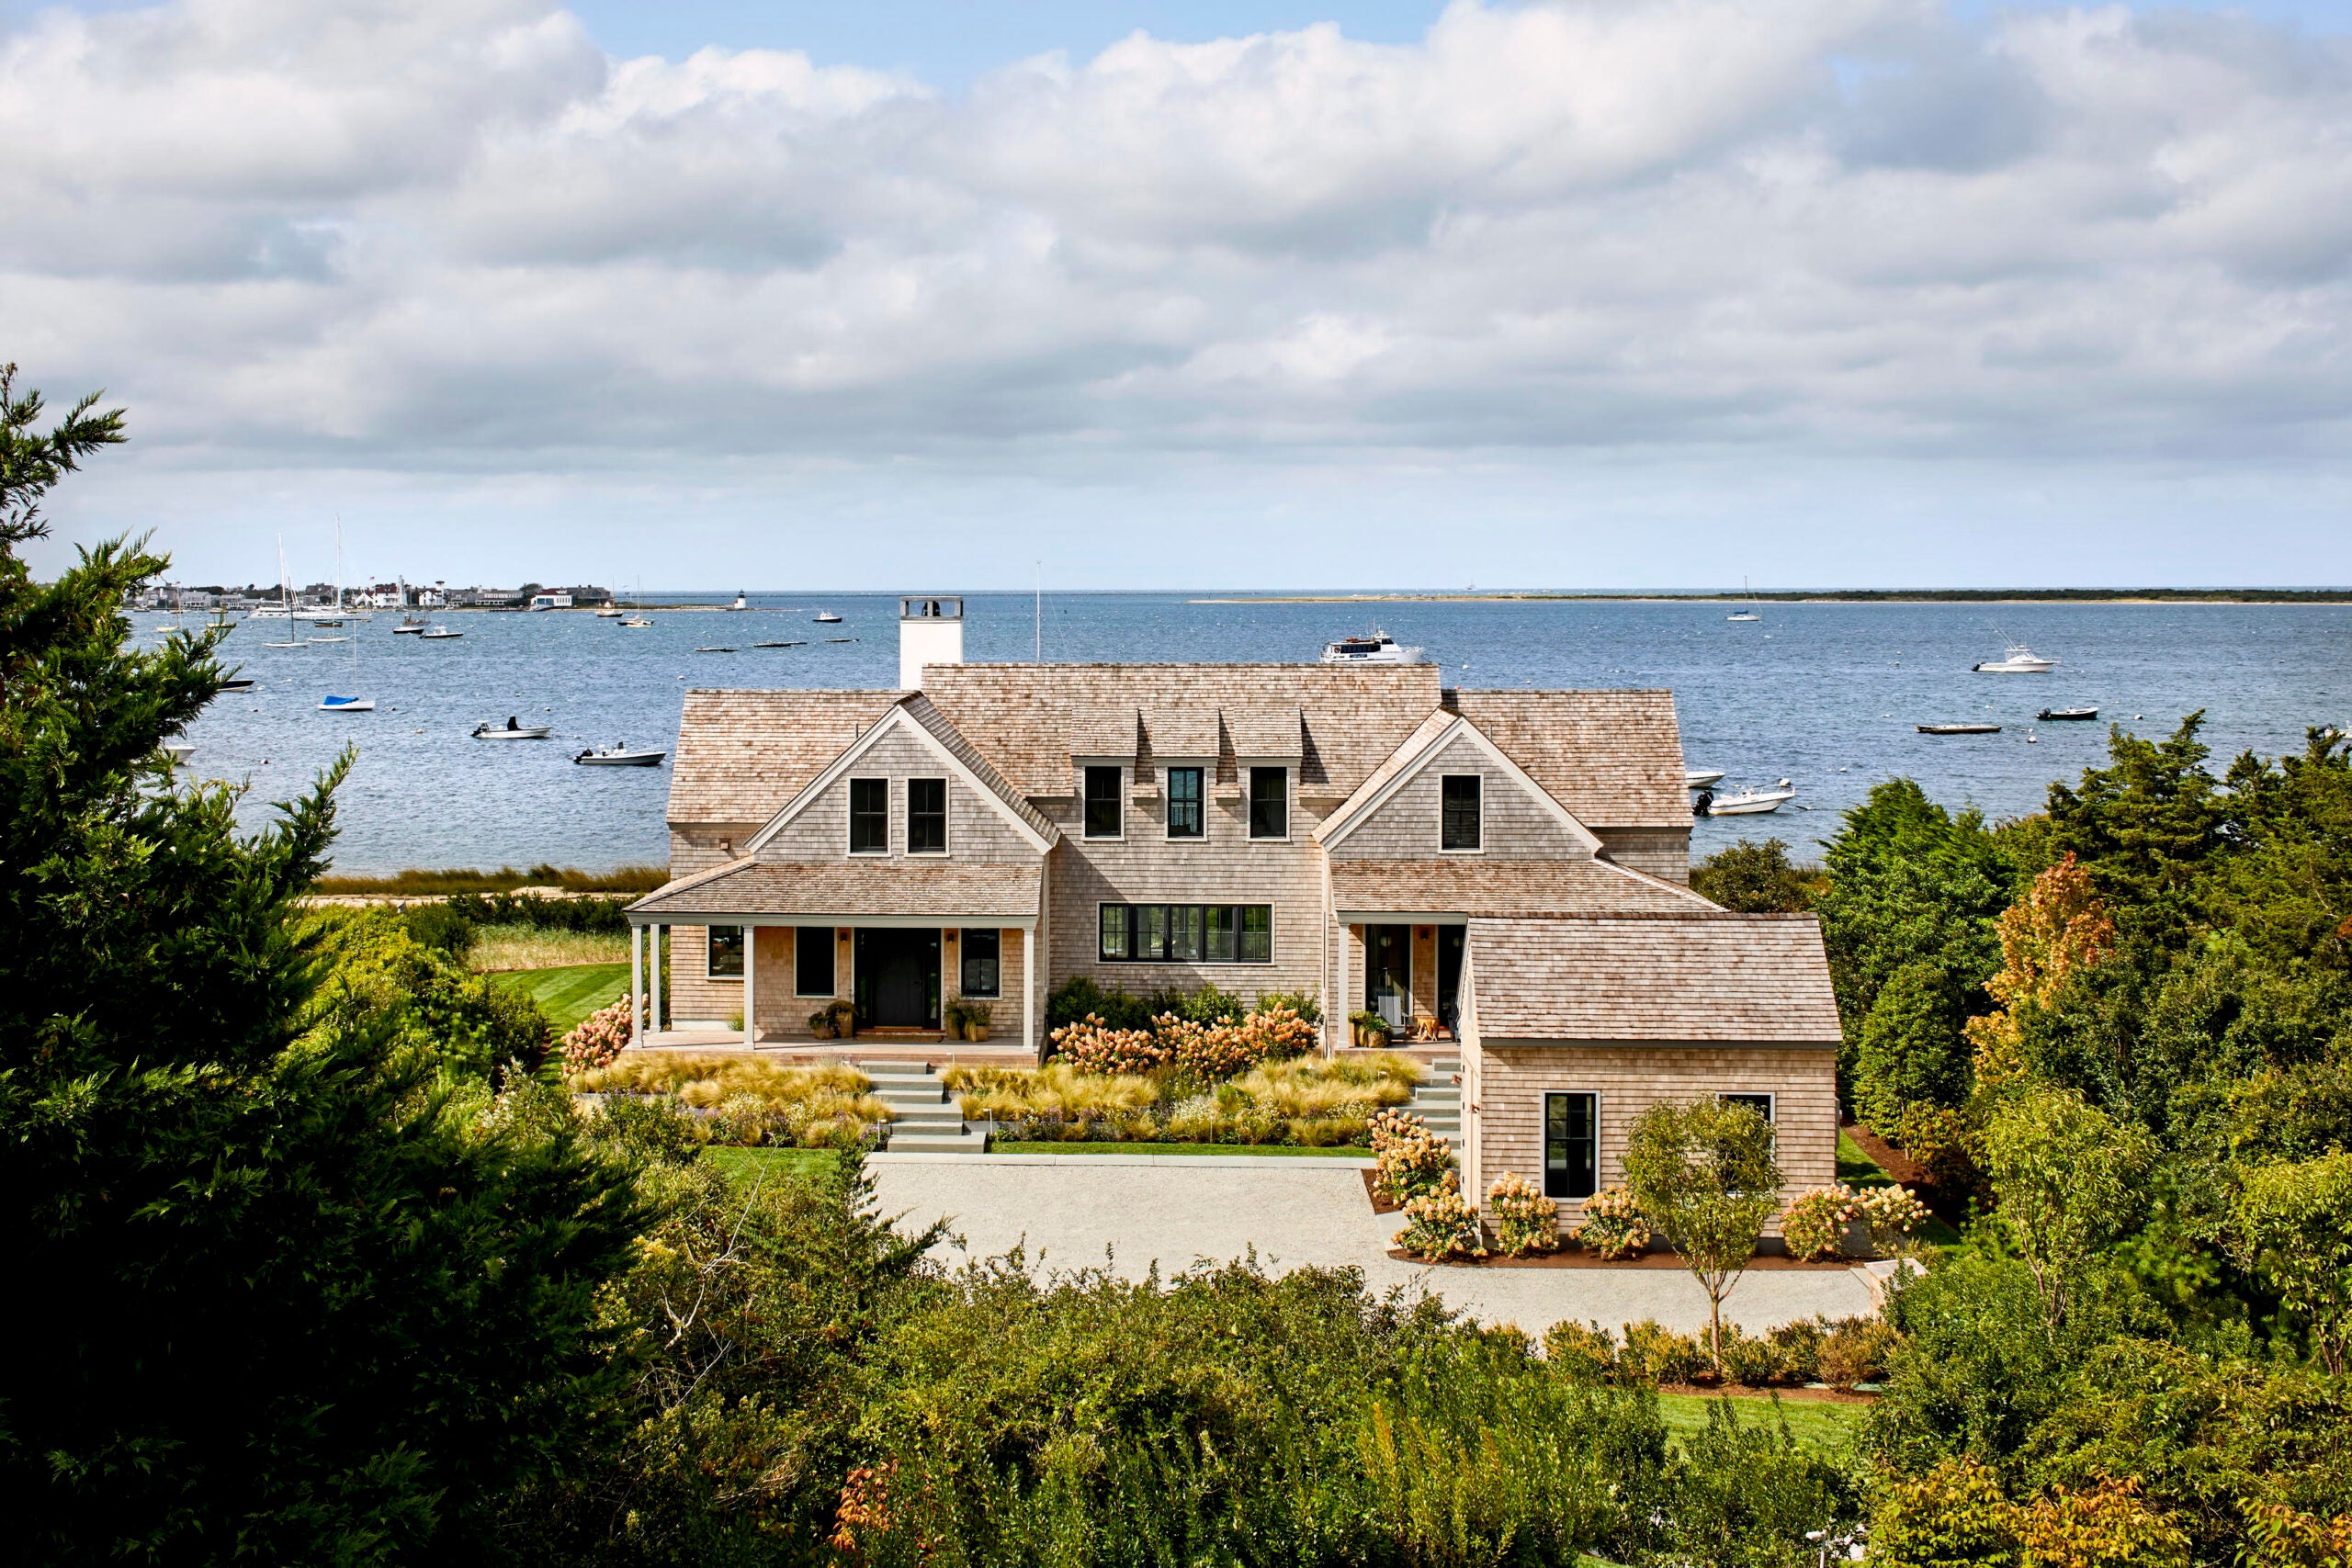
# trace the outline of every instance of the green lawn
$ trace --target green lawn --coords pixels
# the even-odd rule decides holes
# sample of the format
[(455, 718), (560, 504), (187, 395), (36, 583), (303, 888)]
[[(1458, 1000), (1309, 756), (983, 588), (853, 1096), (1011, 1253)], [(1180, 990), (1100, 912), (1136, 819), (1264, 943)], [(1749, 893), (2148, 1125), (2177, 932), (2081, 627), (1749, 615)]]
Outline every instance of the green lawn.
[[(1792, 1436), (1801, 1443), (1823, 1449), (1841, 1448), (1849, 1441), (1868, 1411), (1863, 1404), (1782, 1399), (1777, 1402)], [(1660, 1411), (1671, 1437), (1689, 1437), (1705, 1430), (1708, 1407), (1717, 1401), (1712, 1395), (1661, 1393)], [(1774, 1401), (1743, 1395), (1731, 1401), (1743, 1426), (1773, 1420)]]
[(1011, 1154), (1087, 1155), (1100, 1154), (1196, 1156), (1227, 1156), (1238, 1155), (1309, 1157), (1370, 1157), (1371, 1150), (1362, 1147), (1316, 1147), (1161, 1143), (1057, 1142), (1028, 1142), (994, 1141), (990, 1152)]
[(772, 1146), (752, 1147), (712, 1145), (704, 1149), (702, 1157), (718, 1167), (729, 1179), (741, 1182), (765, 1172), (780, 1171), (811, 1176), (828, 1168), (834, 1156), (830, 1150)]
[(547, 1015), (560, 1035), (570, 1031), (591, 1013), (617, 1000), (628, 987), (629, 965), (626, 963), (590, 964), (497, 973), (490, 976), (493, 986), (531, 997)]

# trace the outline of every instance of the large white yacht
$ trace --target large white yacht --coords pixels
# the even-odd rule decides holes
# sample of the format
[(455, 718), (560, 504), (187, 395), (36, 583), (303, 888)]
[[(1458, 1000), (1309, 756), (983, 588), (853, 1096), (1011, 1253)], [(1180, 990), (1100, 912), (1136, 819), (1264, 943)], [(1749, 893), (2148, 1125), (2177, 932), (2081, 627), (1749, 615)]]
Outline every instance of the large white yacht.
[(1981, 662), (1973, 666), (1973, 670), (1979, 672), (2009, 673), (2047, 673), (2055, 669), (2060, 661), (2036, 654), (2030, 647), (2023, 644), (2008, 645), (2004, 658), (1998, 660)]
[(1346, 637), (1326, 644), (1321, 656), (1321, 663), (1340, 665), (1362, 664), (1399, 665), (1419, 663), (1422, 658), (1423, 649), (1400, 645), (1376, 628), (1364, 636)]

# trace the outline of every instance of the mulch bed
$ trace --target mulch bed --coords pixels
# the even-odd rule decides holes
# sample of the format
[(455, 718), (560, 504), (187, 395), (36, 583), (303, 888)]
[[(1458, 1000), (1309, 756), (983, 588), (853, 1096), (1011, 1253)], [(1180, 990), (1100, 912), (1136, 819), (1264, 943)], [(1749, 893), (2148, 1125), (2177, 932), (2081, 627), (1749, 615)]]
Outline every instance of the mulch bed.
[(1969, 1202), (1965, 1193), (1949, 1191), (1934, 1181), (1921, 1163), (1894, 1146), (1864, 1124), (1850, 1120), (1841, 1121), (1841, 1132), (1865, 1152), (1891, 1179), (1911, 1189), (1939, 1219), (1956, 1226), (1965, 1222)]
[(1376, 1190), (1375, 1181), (1376, 1171), (1370, 1168), (1361, 1168), (1360, 1174), (1374, 1212), (1376, 1215), (1401, 1212), (1401, 1205), (1384, 1199)]

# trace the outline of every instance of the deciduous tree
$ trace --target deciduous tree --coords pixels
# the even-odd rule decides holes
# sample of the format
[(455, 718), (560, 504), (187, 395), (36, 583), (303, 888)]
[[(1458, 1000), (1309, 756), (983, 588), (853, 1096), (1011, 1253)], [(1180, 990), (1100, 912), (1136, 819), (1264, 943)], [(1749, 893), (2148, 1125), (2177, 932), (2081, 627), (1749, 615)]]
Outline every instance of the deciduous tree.
[(1721, 1305), (1753, 1257), (1764, 1226), (1777, 1210), (1782, 1183), (1771, 1124), (1747, 1105), (1710, 1098), (1685, 1103), (1660, 1101), (1640, 1113), (1630, 1129), (1624, 1164), (1626, 1184), (1650, 1226), (1671, 1240), (1711, 1302), (1710, 1351), (1721, 1370)]

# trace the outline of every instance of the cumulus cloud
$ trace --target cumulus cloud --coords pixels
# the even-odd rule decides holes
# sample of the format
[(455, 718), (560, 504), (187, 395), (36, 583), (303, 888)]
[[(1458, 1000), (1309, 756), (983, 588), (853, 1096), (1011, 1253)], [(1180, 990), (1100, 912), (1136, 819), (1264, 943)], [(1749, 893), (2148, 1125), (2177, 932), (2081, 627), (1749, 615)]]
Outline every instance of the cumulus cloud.
[(138, 405), (148, 465), (256, 473), (305, 465), (398, 475), (662, 475), (996, 468), (1095, 482), (1167, 464), (1673, 462), (1769, 451), (1772, 461), (2335, 462), (2352, 408), (2352, 47), (2241, 19), (2084, 8), (1962, 25), (1929, 0), (1460, 0), (1414, 45), (1362, 43), (1336, 26), (1188, 45), (1137, 35), (1086, 60), (1015, 62), (961, 94), (785, 51), (706, 50), (680, 61), (607, 59), (574, 17), (530, 0), (426, 0), (322, 7), (288, 0), (178, 0), (148, 10), (41, 14), (0, 39), (0, 323), (7, 352), (55, 387), (103, 383)]

